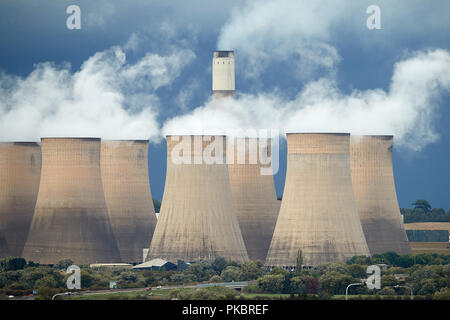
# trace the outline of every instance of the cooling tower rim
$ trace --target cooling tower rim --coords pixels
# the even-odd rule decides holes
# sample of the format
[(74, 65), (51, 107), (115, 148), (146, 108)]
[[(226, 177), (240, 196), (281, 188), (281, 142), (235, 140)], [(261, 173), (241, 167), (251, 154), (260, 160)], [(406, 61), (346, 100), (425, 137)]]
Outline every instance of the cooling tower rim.
[(117, 142), (128, 142), (143, 143), (147, 143), (149, 142), (148, 138), (147, 140), (143, 139), (116, 139), (106, 140), (102, 139), (102, 143), (107, 143), (112, 142), (110, 143)]
[(44, 140), (77, 140), (94, 141), (101, 141), (101, 138), (97, 137), (42, 137), (41, 139), (42, 143)]
[(0, 145), (9, 145), (26, 146), (39, 146), (41, 145), (37, 142), (31, 141), (2, 141), (4, 142), (0, 142)]
[(350, 133), (342, 133), (336, 132), (338, 133), (330, 132), (287, 132), (284, 134), (289, 135), (325, 135), (342, 136), (350, 136)]
[(183, 134), (179, 135), (173, 134), (169, 134), (171, 135), (166, 135), (166, 139), (170, 137), (178, 136), (179, 137), (192, 137), (196, 136), (213, 137), (227, 137), (227, 135), (223, 135), (205, 134), (193, 134), (189, 135)]
[(351, 137), (358, 138), (369, 137), (376, 138), (387, 139), (385, 140), (393, 139), (394, 137), (394, 135), (351, 135)]

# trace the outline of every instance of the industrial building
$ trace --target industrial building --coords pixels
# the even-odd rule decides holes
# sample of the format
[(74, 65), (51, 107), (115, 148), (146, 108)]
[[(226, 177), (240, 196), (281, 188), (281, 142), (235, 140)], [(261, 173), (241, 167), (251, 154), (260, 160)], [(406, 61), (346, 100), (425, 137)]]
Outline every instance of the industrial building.
[(170, 262), (167, 261), (162, 259), (156, 258), (143, 263), (132, 267), (133, 270), (177, 270), (177, 264)]
[(31, 223), (38, 193), (41, 168), (41, 152), (39, 144), (32, 142), (7, 142), (5, 143), (0, 143), (0, 244), (0, 258), (8, 255), (20, 257), (21, 256)]
[(350, 152), (351, 174), (356, 203), (362, 226), (371, 255), (372, 254), (379, 254), (391, 251), (401, 254), (411, 253), (411, 249), (403, 225), (403, 219), (398, 204), (394, 181), (392, 159), (393, 136), (351, 136)]
[[(271, 139), (267, 140), (266, 150), (258, 150), (263, 147), (258, 138), (238, 138), (234, 138), (234, 160), (229, 162), (228, 168), (231, 188), (236, 214), (250, 260), (256, 260), (265, 261), (273, 234), (278, 215), (279, 208), (273, 180), (273, 175), (265, 175), (261, 174), (262, 163), (257, 159), (260, 152), (266, 152), (268, 157), (271, 157)], [(242, 155), (243, 161), (240, 161), (239, 155)]]
[(350, 135), (337, 133), (293, 133), (287, 135), (287, 146), (288, 150), (286, 179), (282, 202), (275, 230), (266, 261), (268, 267), (278, 266), (292, 269), (296, 267), (298, 255), (301, 251), (304, 266), (314, 266), (321, 263), (345, 261), (356, 255), (369, 255), (369, 251), (360, 222), (353, 193), (350, 169)]
[(214, 51), (213, 55), (212, 66), (212, 91), (213, 97), (220, 97), (227, 96), (234, 97), (235, 89), (235, 66), (234, 51)]
[[(167, 166), (165, 188), (160, 213), (155, 231), (147, 256), (147, 262), (158, 257), (174, 263), (179, 259), (189, 262), (199, 260), (213, 260), (217, 257), (223, 257), (230, 260), (242, 262), (248, 260), (248, 256), (235, 213), (226, 161), (226, 138), (222, 136), (167, 136)], [(207, 155), (213, 155), (215, 159), (211, 159)]]
[(131, 140), (109, 141), (103, 140), (101, 154), (101, 169), (103, 188), (107, 207), (112, 228), (120, 253), (121, 261), (135, 263), (142, 261), (142, 250), (149, 247), (157, 221), (152, 200), (148, 170), (148, 140)]
[(42, 160), (41, 178), (36, 206), (30, 230), (23, 254), (26, 259), (45, 264), (54, 264), (63, 259), (70, 259), (76, 264), (108, 263), (120, 261), (120, 256), (110, 223), (102, 186), (100, 163), (101, 142), (99, 138), (41, 138)]

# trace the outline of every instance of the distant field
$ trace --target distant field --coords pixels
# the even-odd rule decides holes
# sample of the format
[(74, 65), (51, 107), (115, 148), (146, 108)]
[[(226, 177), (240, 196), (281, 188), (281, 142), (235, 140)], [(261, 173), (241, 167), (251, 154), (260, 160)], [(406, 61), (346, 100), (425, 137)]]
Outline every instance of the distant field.
[(160, 289), (162, 290), (146, 291), (122, 292), (107, 293), (86, 295), (82, 296), (73, 295), (73, 296), (64, 297), (65, 300), (102, 300), (117, 299), (121, 299), (125, 298), (133, 300), (134, 299), (138, 299), (143, 296), (147, 296), (150, 299), (160, 300), (163, 299), (168, 299), (168, 294), (170, 290), (164, 289)]
[(288, 297), (291, 295), (289, 294), (280, 294), (262, 293), (242, 293), (241, 296), (242, 296), (246, 299), (253, 299), (257, 297), (268, 298), (273, 298)]
[(413, 252), (414, 253), (431, 253), (446, 254), (450, 254), (449, 242), (409, 242), (410, 245)]
[[(95, 300), (124, 299), (124, 298), (133, 300), (134, 299), (138, 299), (144, 297), (144, 296), (150, 299), (161, 300), (161, 299), (165, 300), (170, 298), (168, 295), (171, 289), (160, 289), (162, 290), (146, 291), (124, 292), (107, 293), (99, 294), (94, 294), (82, 296), (75, 296), (64, 297), (64, 299), (73, 300)], [(242, 293), (241, 295), (246, 299), (253, 299), (257, 297), (263, 298), (274, 298), (289, 297), (289, 294), (281, 294), (259, 293)], [(196, 290), (190, 288), (182, 289), (183, 290)]]
[(417, 223), (410, 223), (404, 224), (405, 229), (408, 230), (450, 230), (450, 222), (419, 222)]

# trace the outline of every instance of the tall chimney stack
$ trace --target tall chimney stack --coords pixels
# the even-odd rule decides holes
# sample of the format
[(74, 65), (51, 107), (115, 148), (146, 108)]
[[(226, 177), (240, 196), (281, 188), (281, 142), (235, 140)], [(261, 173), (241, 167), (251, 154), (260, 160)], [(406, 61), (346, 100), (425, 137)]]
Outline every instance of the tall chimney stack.
[(212, 89), (213, 97), (218, 97), (229, 96), (234, 97), (235, 87), (235, 66), (234, 51), (214, 51), (212, 63)]

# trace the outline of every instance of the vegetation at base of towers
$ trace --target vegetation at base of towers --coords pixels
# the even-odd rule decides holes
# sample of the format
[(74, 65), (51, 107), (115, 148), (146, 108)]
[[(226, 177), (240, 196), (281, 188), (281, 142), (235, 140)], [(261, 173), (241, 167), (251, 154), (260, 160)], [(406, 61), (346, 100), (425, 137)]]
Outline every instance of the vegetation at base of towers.
[(424, 222), (450, 222), (450, 210), (446, 211), (442, 208), (433, 208), (429, 202), (425, 200), (417, 200), (411, 204), (414, 208), (404, 208), (400, 209), (402, 215), (403, 215), (405, 223)]
[(300, 249), (298, 249), (296, 261), (296, 270), (301, 270), (303, 263), (303, 257), (302, 250)]
[(153, 201), (154, 208), (156, 213), (159, 213), (160, 212), (161, 202), (158, 200), (154, 198), (152, 199)]
[[(348, 284), (358, 282), (367, 277), (367, 266), (375, 264), (384, 264), (389, 267), (381, 272), (382, 290), (369, 290), (366, 286), (351, 287), (350, 295), (362, 299), (410, 299), (410, 291), (403, 286), (412, 287), (415, 299), (449, 299), (450, 285), (450, 255), (442, 255), (429, 253), (401, 255), (391, 252), (370, 257), (360, 256), (354, 257), (346, 263), (329, 263), (320, 265), (312, 269), (297, 269), (291, 272), (278, 268), (267, 270), (261, 261), (252, 261), (240, 263), (218, 258), (211, 262), (201, 261), (193, 263), (183, 271), (118, 269), (98, 268), (94, 269), (80, 264), (82, 291), (108, 290), (110, 281), (116, 281), (118, 288), (143, 288), (138, 293), (117, 293), (96, 297), (103, 299), (235, 299), (242, 298), (255, 299), (344, 299), (345, 291)], [(63, 260), (53, 266), (41, 265), (19, 258), (10, 257), (0, 260), (0, 299), (5, 299), (8, 295), (25, 296), (37, 289), (36, 299), (50, 299), (54, 294), (68, 291), (66, 284), (68, 276), (65, 269), (73, 263), (70, 259)], [(233, 281), (250, 281), (249, 285), (240, 292), (225, 287), (199, 288), (186, 288), (154, 290), (149, 294), (144, 288), (161, 286), (165, 288), (203, 283), (217, 283)], [(297, 263), (303, 264), (303, 254), (299, 251)], [(58, 297), (58, 299), (77, 298), (76, 297)], [(87, 299), (89, 295), (77, 297)], [(397, 284), (403, 287), (396, 288)]]

